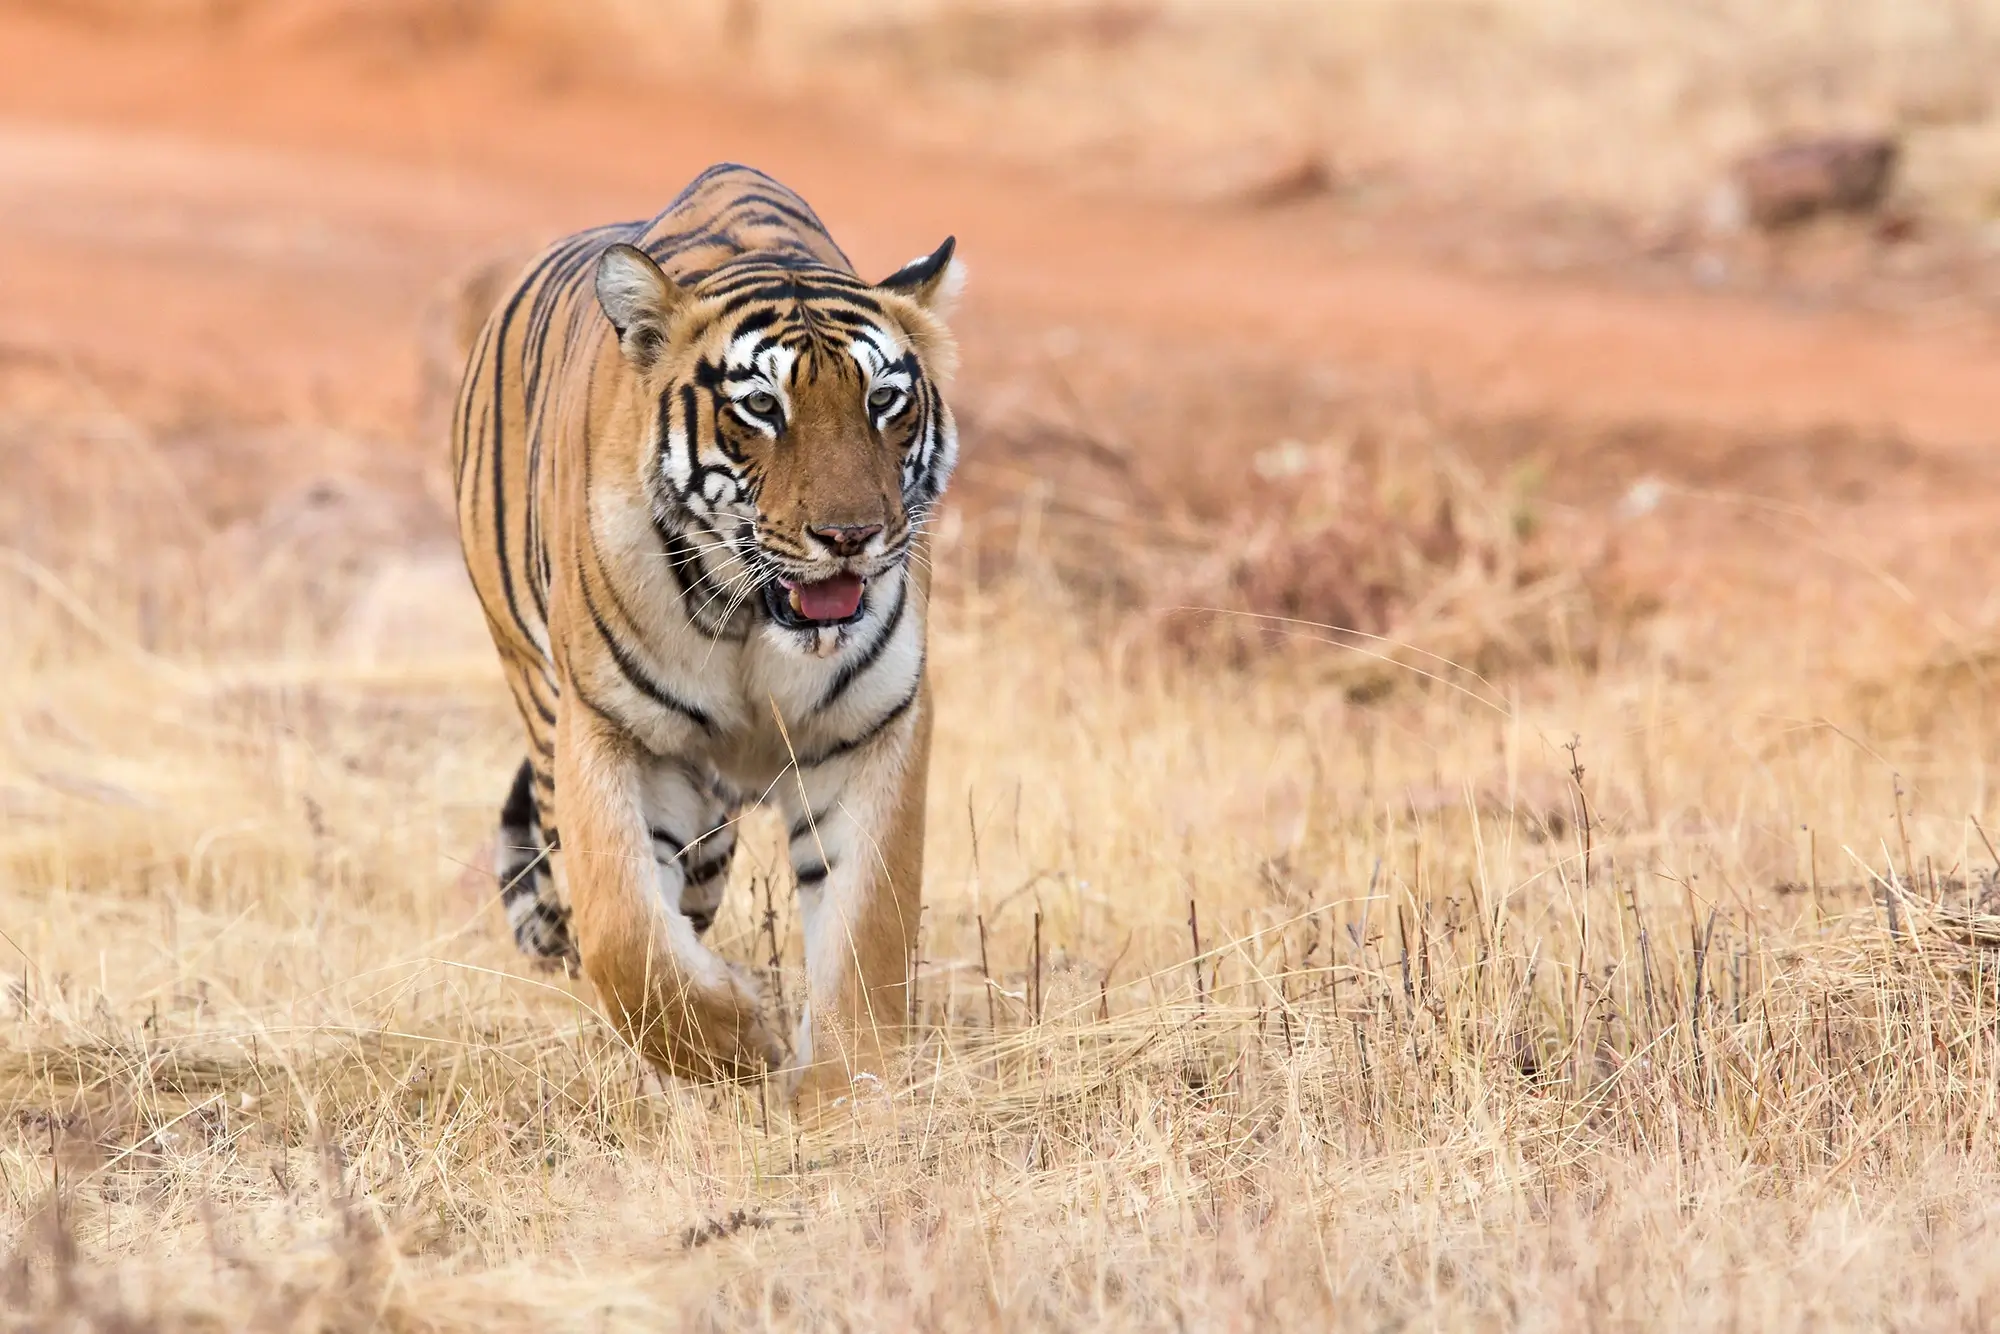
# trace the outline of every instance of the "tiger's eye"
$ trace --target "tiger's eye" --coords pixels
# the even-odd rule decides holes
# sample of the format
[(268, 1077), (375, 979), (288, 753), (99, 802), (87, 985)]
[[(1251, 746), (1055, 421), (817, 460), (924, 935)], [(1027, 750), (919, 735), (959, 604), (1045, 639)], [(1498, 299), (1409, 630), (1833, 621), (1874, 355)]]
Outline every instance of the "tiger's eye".
[(767, 392), (760, 391), (748, 395), (741, 401), (748, 410), (760, 416), (768, 416), (775, 412), (778, 405), (775, 396)]
[(872, 391), (867, 399), (870, 407), (877, 410), (885, 410), (894, 404), (899, 398), (899, 391), (890, 386), (881, 386)]

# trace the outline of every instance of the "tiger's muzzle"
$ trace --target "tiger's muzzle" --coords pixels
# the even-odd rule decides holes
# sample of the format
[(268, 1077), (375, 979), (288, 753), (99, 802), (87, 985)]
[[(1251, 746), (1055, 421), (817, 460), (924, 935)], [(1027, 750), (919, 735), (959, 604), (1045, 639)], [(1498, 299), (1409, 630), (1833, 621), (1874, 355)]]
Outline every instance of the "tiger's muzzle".
[(767, 611), (775, 623), (786, 629), (808, 630), (849, 625), (859, 620), (864, 613), (864, 599), (867, 580), (859, 574), (843, 573), (821, 580), (801, 582), (778, 575), (764, 585), (764, 598)]
[(853, 625), (865, 616), (867, 584), (904, 567), (908, 549), (907, 538), (890, 548), (864, 554), (866, 546), (880, 535), (880, 526), (858, 535), (843, 532), (840, 544), (827, 539), (825, 545), (842, 554), (802, 565), (794, 560), (780, 558), (767, 550), (762, 555), (767, 574), (762, 590), (765, 608), (772, 621), (782, 628), (804, 631)]

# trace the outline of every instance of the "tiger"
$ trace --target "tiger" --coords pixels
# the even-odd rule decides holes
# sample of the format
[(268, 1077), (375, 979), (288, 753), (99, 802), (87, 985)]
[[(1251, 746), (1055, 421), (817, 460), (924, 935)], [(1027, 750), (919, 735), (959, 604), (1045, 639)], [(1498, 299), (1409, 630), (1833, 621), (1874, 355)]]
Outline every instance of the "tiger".
[[(526, 753), (501, 804), (494, 869), (517, 948), (536, 959), (582, 971), (612, 1024), (656, 1067), (697, 1080), (778, 1076), (794, 1098), (846, 1089), (864, 1074), (876, 1078), (903, 1025), (920, 911), (926, 791), (933, 709), (926, 656), (932, 582), (928, 530), (956, 464), (959, 432), (945, 398), (958, 356), (947, 320), (964, 278), (953, 237), (874, 284), (865, 281), (800, 195), (751, 167), (725, 163), (706, 169), (653, 219), (589, 228), (554, 242), (503, 285), (468, 348), (452, 414), (452, 462), (462, 551), (526, 736)], [(783, 1041), (756, 978), (703, 942), (721, 905), (742, 812), (763, 803), (783, 820), (803, 936), (806, 992), (794, 1035)]]

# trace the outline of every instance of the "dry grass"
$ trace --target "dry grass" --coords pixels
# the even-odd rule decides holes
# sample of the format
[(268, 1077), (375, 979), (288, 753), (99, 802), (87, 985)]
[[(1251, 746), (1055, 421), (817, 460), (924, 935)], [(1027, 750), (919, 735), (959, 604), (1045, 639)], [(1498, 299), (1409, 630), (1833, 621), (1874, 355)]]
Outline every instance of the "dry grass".
[[(2000, 57), (2000, 5), (1991, 0), (1715, 0), (1694, 6), (1555, 0), (799, 0), (598, 0), (587, 6), (546, 6), (531, 0), (400, 0), (358, 6), (342, 0), (41, 0), (96, 21), (200, 23), (315, 44), (332, 41), (411, 68), (489, 40), (516, 47), (548, 79), (603, 78), (607, 67), (841, 90), (885, 132), (1133, 182), (1189, 196), (1255, 199), (1277, 186), (1333, 187), (1359, 205), (1416, 198), (1523, 206), (1578, 205), (1627, 220), (1693, 216), (1734, 156), (1784, 133), (1863, 129), (1895, 134), (1905, 145), (1902, 197), (1927, 217), (1975, 227), (2000, 220), (2000, 105), (1989, 74)], [(1317, 161), (1324, 171), (1298, 175), (1300, 161)]]
[[(1143, 616), (1116, 623), (1033, 567), (973, 584), (966, 543), (941, 553), (948, 595), (935, 650), (940, 699), (919, 1031), (907, 1070), (824, 1126), (796, 1126), (759, 1091), (660, 1086), (595, 1020), (588, 995), (517, 961), (474, 861), (519, 742), (470, 600), (418, 531), (353, 554), (291, 511), (224, 542), (146, 497), (145, 435), (102, 429), (8, 491), (10, 531), (39, 535), (5, 567), (0, 918), (10, 978), (0, 1030), (0, 1329), (978, 1328), (1311, 1327), (1986, 1328), (2000, 1294), (1991, 1255), (1996, 989), (1988, 904), (1963, 888), (1991, 863), (1993, 730), (1864, 735), (1837, 727), (1849, 680), (1713, 662), (1700, 683), (1673, 678), (1635, 648), (1409, 688), (1362, 706), (1314, 660), (1355, 651), (1334, 643), (1225, 668), (1170, 648)], [(799, 994), (786, 890), (753, 838), (717, 938)]]
[[(588, 992), (525, 967), (507, 944), (480, 853), (520, 743), (418, 449), (197, 419), (164, 433), (77, 408), (90, 387), (5, 364), (0, 479), (0, 1330), (660, 1328), (1990, 1328), (1994, 1317), (1996, 878), (1992, 654), (1963, 646), (1914, 673), (1908, 626), (1860, 605), (1779, 606), (1746, 581), (1739, 605), (1683, 611), (1682, 643), (1627, 632), (1596, 546), (1515, 479), (1470, 472), (1428, 418), (1303, 412), (1300, 384), (1178, 374), (1148, 348), (1120, 393), (1023, 378), (1026, 417), (975, 385), (963, 522), (948, 528), (935, 662), (941, 698), (917, 1039), (905, 1069), (822, 1126), (797, 1125), (760, 1090), (661, 1084), (596, 1021)], [(622, 4), (639, 39), (700, 9), (716, 39), (772, 76), (902, 83), (901, 127), (1239, 197), (1305, 158), (1356, 206), (1403, 189), (1664, 215), (1692, 207), (1729, 154), (1776, 129), (1856, 122), (1900, 127), (1923, 208), (1970, 225), (1991, 220), (1999, 186), (1991, 3), (1591, 5), (1555, 0), (1075, 4)], [(413, 0), (341, 14), (347, 36), (420, 61), (510, 22), (538, 42), (575, 31), (545, 6)], [(751, 837), (717, 941), (797, 997), (797, 939), (769, 838)], [(255, 3), (157, 0), (165, 20), (255, 21)], [(1252, 388), (1208, 404), (1160, 388), (1207, 378)], [(304, 5), (273, 20), (304, 41), (329, 39)], [(1766, 637), (1719, 644), (1715, 625), (1770, 627)], [(1186, 634), (1183, 604), (1225, 607)]]
[(1040, 161), (1094, 162), (1193, 194), (1231, 194), (1283, 176), (1300, 155), (1322, 159), (1335, 183), (1360, 194), (1410, 190), (1536, 204), (1560, 200), (1647, 218), (1695, 209), (1730, 158), (1778, 133), (1849, 128), (1895, 131), (1907, 142), (1906, 190), (1930, 214), (1976, 223), (2000, 217), (2000, 109), (1989, 74), (2000, 53), (2000, 8), (1989, 1), (1735, 0), (1676, 6), (1562, 0), (1059, 0), (832, 0), (803, 7), (778, 0), (605, 0), (604, 6), (663, 63), (723, 48), (780, 77), (835, 81), (863, 94), (889, 80), (929, 105), (927, 116), (895, 115), (897, 129)]
[[(1547, 495), (1533, 445), (1500, 434), (1492, 424), (1447, 419), (1425, 395), (1356, 389), (1255, 353), (1221, 351), (1180, 336), (1084, 345), (1066, 328), (1035, 340), (980, 331), (1003, 350), (959, 397), (967, 447), (956, 491), (963, 504), (945, 519), (970, 580), (1006, 583), (1029, 571), (1057, 583), (1081, 611), (1108, 618), (1112, 633), (1146, 634), (1239, 664), (1277, 647), (1300, 646), (1293, 665), (1360, 698), (1437, 676), (1468, 679), (1534, 664), (1586, 665), (1649, 604), (1643, 591), (1626, 586), (1611, 526), (1598, 511)], [(1353, 651), (1321, 652), (1329, 639)]]

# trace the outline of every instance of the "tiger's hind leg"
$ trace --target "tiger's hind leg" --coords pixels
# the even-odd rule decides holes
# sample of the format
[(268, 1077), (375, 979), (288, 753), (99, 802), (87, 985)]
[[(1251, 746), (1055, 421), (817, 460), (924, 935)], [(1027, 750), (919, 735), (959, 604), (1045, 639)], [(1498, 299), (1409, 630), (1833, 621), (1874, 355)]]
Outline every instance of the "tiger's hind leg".
[(570, 910), (558, 900), (551, 859), (556, 840), (553, 835), (545, 836), (534, 792), (534, 776), (530, 762), (523, 760), (501, 811), (494, 863), (504, 909), (518, 948), (529, 957), (577, 971), (578, 959), (570, 928)]

